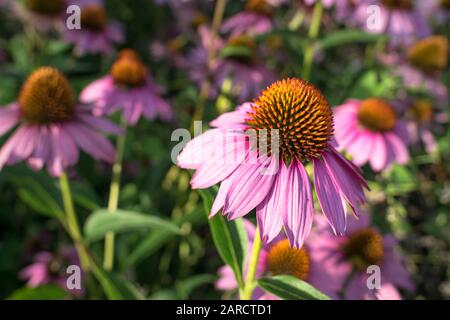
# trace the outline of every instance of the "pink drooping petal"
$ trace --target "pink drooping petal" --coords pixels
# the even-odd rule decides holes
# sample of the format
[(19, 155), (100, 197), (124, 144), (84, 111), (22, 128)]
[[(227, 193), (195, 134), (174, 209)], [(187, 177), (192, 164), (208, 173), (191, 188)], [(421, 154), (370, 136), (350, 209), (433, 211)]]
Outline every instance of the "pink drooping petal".
[(225, 113), (221, 115), (210, 123), (211, 126), (226, 129), (236, 128), (243, 129), (247, 128), (247, 125), (245, 124), (245, 120), (247, 117), (247, 112), (251, 111), (251, 103), (245, 103), (238, 107), (237, 107), (235, 111), (231, 112)]
[(123, 134), (123, 129), (118, 126), (112, 122), (102, 117), (95, 116), (85, 113), (81, 114), (80, 113), (77, 117), (85, 123), (92, 127), (94, 129), (105, 132), (105, 133), (109, 133), (117, 135)]
[(50, 143), (51, 140), (48, 132), (48, 128), (45, 126), (39, 128), (35, 149), (34, 149), (33, 153), (28, 160), (28, 164), (30, 168), (37, 171), (42, 169), (45, 165), (50, 155), (51, 150)]
[(409, 153), (405, 144), (398, 136), (393, 133), (389, 132), (385, 136), (387, 143), (389, 143), (392, 148), (393, 152), (394, 152), (396, 161), (400, 164), (404, 164), (408, 162), (409, 160)]
[(256, 209), (258, 224), (260, 231), (261, 237), (264, 243), (269, 243), (279, 235), (283, 222), (283, 215), (286, 210), (285, 198), (288, 175), (288, 170), (283, 161), (280, 161), (280, 167), (275, 182), (274, 182), (271, 190), (265, 199), (258, 205)]
[(18, 107), (16, 104), (14, 104), (1, 108), (0, 109), (0, 136), (7, 132), (17, 124), (19, 120), (20, 115)]
[(93, 82), (84, 89), (82, 91), (80, 95), (80, 101), (84, 103), (92, 103), (96, 102), (100, 99), (104, 99), (106, 94), (114, 89), (115, 85), (114, 86), (114, 81), (111, 76), (107, 76)]
[(285, 194), (283, 196), (286, 205), (283, 214), (283, 218), (286, 234), (292, 247), (301, 248), (312, 227), (314, 212), (312, 194), (308, 175), (303, 165), (295, 160), (291, 162), (287, 175)]
[(278, 161), (275, 157), (271, 158), (260, 156), (258, 159), (257, 163), (243, 164), (238, 168), (233, 173), (230, 177), (232, 180), (231, 186), (225, 199), (223, 213), (227, 215), (229, 219), (235, 219), (241, 217), (249, 212), (262, 202), (269, 192), (275, 179), (274, 168), (278, 166)]
[(225, 135), (223, 138), (223, 142), (222, 149), (219, 144), (216, 147), (215, 154), (212, 154), (210, 158), (203, 164), (199, 167), (191, 180), (191, 185), (193, 189), (209, 187), (225, 179), (237, 169), (245, 160), (248, 148), (248, 143), (247, 138), (243, 135), (236, 136), (234, 135)]
[(370, 163), (373, 170), (377, 171), (377, 172), (382, 170), (386, 167), (387, 153), (386, 143), (382, 134), (377, 133), (373, 135), (373, 139), (372, 152), (370, 158)]
[(372, 133), (368, 132), (361, 132), (357, 138), (355, 139), (354, 143), (348, 146), (348, 151), (352, 156), (352, 160), (357, 166), (361, 166), (367, 162), (371, 156), (372, 150), (373, 141), (372, 137)]
[(225, 201), (229, 191), (232, 184), (232, 179), (233, 178), (229, 177), (228, 178), (222, 181), (220, 187), (213, 204), (211, 210), (209, 217), (213, 217), (218, 211), (222, 209), (225, 203)]
[(38, 128), (34, 126), (23, 125), (14, 133), (17, 134), (17, 139), (7, 164), (14, 164), (23, 160), (29, 157), (32, 153), (34, 149), (37, 142), (38, 134), (39, 133)]
[(314, 173), (314, 181), (318, 199), (323, 212), (332, 227), (334, 232), (339, 235), (343, 235), (345, 233), (346, 225), (346, 216), (339, 189), (335, 184), (332, 178), (329, 174), (324, 161), (321, 159), (313, 159)]

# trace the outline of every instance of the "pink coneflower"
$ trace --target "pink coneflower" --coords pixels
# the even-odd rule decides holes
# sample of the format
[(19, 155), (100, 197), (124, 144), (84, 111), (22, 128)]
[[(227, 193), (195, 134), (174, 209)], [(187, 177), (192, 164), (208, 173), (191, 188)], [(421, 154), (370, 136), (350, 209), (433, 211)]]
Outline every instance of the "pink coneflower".
[(165, 120), (170, 120), (172, 115), (170, 107), (159, 95), (162, 89), (154, 83), (147, 68), (138, 56), (136, 52), (130, 49), (125, 49), (120, 52), (119, 56), (112, 66), (109, 75), (95, 81), (84, 89), (80, 96), (80, 100), (85, 103), (95, 103), (94, 113), (102, 114), (105, 113), (109, 114), (121, 109), (127, 124), (135, 125), (142, 115), (149, 119), (153, 120), (158, 116)]
[(68, 81), (58, 70), (44, 66), (32, 73), (26, 81), (21, 90), (18, 101), (0, 109), (0, 136), (18, 125), (14, 132), (1, 148), (0, 153), (0, 170), (6, 164), (11, 165), (25, 160), (32, 169), (39, 170), (45, 167), (52, 176), (60, 176), (67, 167), (74, 166), (78, 161), (80, 148), (97, 159), (110, 162), (114, 162), (115, 150), (109, 141), (99, 133), (100, 130), (116, 134), (120, 134), (120, 129), (109, 121), (92, 115), (90, 108), (77, 104), (76, 97)]
[(124, 36), (122, 27), (119, 23), (109, 20), (103, 4), (101, 0), (70, 0), (71, 4), (79, 5), (81, 9), (81, 29), (65, 29), (63, 37), (65, 41), (74, 44), (75, 48), (75, 52), (79, 55), (92, 54), (104, 54), (111, 53), (114, 44), (122, 43), (124, 40)]
[(437, 108), (427, 99), (410, 99), (410, 98), (395, 102), (395, 107), (405, 115), (410, 143), (415, 147), (419, 147), (422, 143), (426, 152), (431, 154), (437, 151), (437, 143), (434, 136), (436, 132), (442, 133), (445, 125), (448, 121), (448, 116), (444, 111)]
[[(253, 103), (242, 104), (236, 111), (223, 114), (210, 124), (216, 128), (206, 132), (188, 143), (178, 158), (178, 163), (181, 168), (197, 169), (190, 183), (193, 188), (207, 188), (217, 183), (222, 182), (211, 211), (211, 216), (215, 215), (219, 210), (230, 219), (236, 219), (245, 215), (256, 208), (259, 228), (264, 242), (268, 243), (276, 237), (283, 225), (291, 245), (300, 248), (310, 231), (313, 218), (313, 199), (308, 174), (305, 168), (306, 163), (312, 163), (314, 168), (314, 178), (317, 195), (323, 211), (336, 233), (343, 234), (346, 226), (345, 201), (357, 212), (359, 205), (365, 202), (363, 187), (367, 185), (356, 167), (338, 153), (333, 146), (333, 116), (328, 102), (318, 89), (305, 81), (293, 78), (277, 82), (268, 87)], [(275, 136), (279, 137), (278, 143), (273, 141)], [(255, 134), (259, 136), (258, 141), (254, 141)]]
[(244, 34), (249, 35), (254, 35), (266, 33), (272, 30), (273, 26), (272, 16), (275, 8), (282, 4), (285, 0), (248, 0), (246, 4), (245, 11), (236, 14), (225, 20), (221, 29), (225, 34), (230, 32), (232, 36), (239, 36)]
[(221, 51), (222, 58), (218, 62), (215, 70), (215, 80), (220, 88), (227, 79), (232, 79), (232, 85), (231, 92), (238, 97), (240, 102), (246, 101), (259, 94), (263, 89), (276, 80), (276, 75), (258, 60), (255, 41), (251, 38), (246, 36), (231, 37)]
[(80, 265), (79, 259), (75, 250), (73, 247), (67, 247), (61, 249), (54, 253), (46, 251), (38, 252), (33, 258), (33, 263), (20, 271), (19, 276), (21, 279), (27, 281), (27, 285), (32, 288), (47, 284), (54, 284), (66, 290), (73, 295), (79, 296), (84, 293), (84, 289), (68, 289), (66, 282), (67, 280), (67, 275), (66, 270), (69, 265)]
[(67, 2), (66, 0), (26, 0), (22, 3), (19, 1), (13, 1), (11, 8), (24, 23), (29, 23), (36, 29), (42, 32), (48, 32), (51, 30), (58, 30), (63, 26), (64, 16), (66, 12)]
[[(273, 274), (277, 275), (280, 274), (291, 275), (299, 279), (307, 282), (332, 298), (337, 298), (336, 294), (342, 286), (345, 279), (339, 273), (335, 275), (333, 269), (328, 267), (328, 262), (321, 259), (321, 253), (312, 251), (307, 240), (301, 249), (290, 247), (289, 241), (281, 234), (270, 243), (263, 245), (259, 258), (256, 273), (257, 278)], [(224, 266), (219, 269), (219, 278), (215, 284), (216, 288), (220, 290), (229, 291), (237, 289), (238, 285), (234, 277), (232, 269), (228, 266)], [(244, 218), (244, 222), (249, 240), (249, 247), (252, 247), (255, 234), (255, 226), (250, 222)], [(276, 297), (257, 288), (254, 292), (252, 299), (277, 299)]]
[(409, 154), (406, 145), (407, 139), (407, 135), (405, 123), (399, 119), (392, 105), (382, 99), (374, 98), (370, 98), (362, 101), (353, 99), (337, 107), (335, 113), (335, 124), (336, 140), (341, 148), (350, 154), (354, 163), (359, 166), (369, 162), (374, 171), (380, 171), (386, 169), (395, 161), (400, 164), (405, 164), (409, 159)]
[(450, 1), (446, 0), (428, 0), (426, 1), (417, 1), (418, 9), (429, 21), (432, 21), (439, 25), (445, 26), (448, 22), (450, 18)]
[[(333, 234), (325, 221), (318, 215), (317, 220), (317, 230), (308, 241), (312, 251), (321, 253), (322, 261), (326, 261), (327, 265), (337, 273), (347, 278), (345, 287), (341, 289), (342, 298), (351, 300), (360, 299), (401, 299), (396, 287), (413, 291), (414, 286), (406, 269), (403, 264), (403, 259), (396, 251), (398, 240), (392, 235), (386, 235), (382, 236), (376, 228), (370, 226), (370, 216), (362, 213), (359, 219), (349, 218), (347, 236), (337, 237)], [(366, 272), (369, 266), (379, 266), (381, 275), (381, 288), (368, 289), (367, 280), (371, 274)]]
[[(431, 33), (430, 29), (423, 15), (415, 8), (413, 0), (358, 0), (355, 5), (354, 13), (350, 21), (355, 23), (368, 32), (373, 33), (380, 33), (389, 35), (391, 43), (396, 44), (408, 44), (417, 39), (427, 36)], [(368, 7), (376, 8), (374, 6), (378, 7), (379, 11), (372, 10)]]
[(210, 64), (207, 63), (208, 59), (208, 48), (211, 44), (211, 32), (206, 26), (202, 26), (198, 29), (199, 37), (199, 46), (191, 52), (186, 60), (189, 77), (200, 86), (204, 79), (211, 78), (213, 86), (209, 95), (214, 96), (220, 91), (225, 81), (230, 80), (231, 84), (230, 92), (233, 96), (237, 96), (240, 102), (246, 101), (259, 94), (263, 89), (276, 80), (275, 74), (264, 65), (259, 58), (255, 41), (250, 36), (240, 36), (232, 37), (226, 42), (219, 38), (214, 42), (219, 57), (214, 59)]
[(400, 76), (406, 87), (417, 90), (423, 90), (435, 97), (438, 103), (445, 105), (448, 101), (448, 87), (441, 81), (440, 77), (447, 65), (449, 48), (448, 39), (444, 36), (436, 35), (421, 40), (415, 43), (408, 48), (405, 59), (394, 61), (397, 66), (393, 71)]

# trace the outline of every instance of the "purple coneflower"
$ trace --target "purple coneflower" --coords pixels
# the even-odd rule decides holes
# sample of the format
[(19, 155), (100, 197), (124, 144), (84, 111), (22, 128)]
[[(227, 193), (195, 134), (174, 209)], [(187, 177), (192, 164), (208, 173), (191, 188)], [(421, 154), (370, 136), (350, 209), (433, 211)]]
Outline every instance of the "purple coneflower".
[(120, 52), (118, 57), (110, 69), (110, 74), (100, 79), (95, 81), (84, 89), (80, 96), (80, 100), (85, 103), (95, 103), (94, 114), (109, 114), (122, 109), (124, 117), (128, 124), (135, 125), (143, 114), (146, 118), (153, 120), (158, 116), (167, 121), (171, 119), (172, 115), (170, 107), (159, 95), (162, 90), (159, 86), (155, 84), (150, 76), (149, 71), (136, 52), (130, 49), (125, 49)]
[(409, 154), (406, 145), (408, 138), (405, 123), (399, 119), (393, 106), (383, 99), (375, 98), (370, 98), (363, 101), (352, 99), (342, 105), (337, 107), (335, 113), (335, 124), (336, 140), (340, 148), (344, 150), (350, 154), (354, 163), (359, 166), (369, 162), (374, 171), (381, 171), (387, 168), (395, 161), (400, 164), (405, 164), (409, 159)]
[(109, 140), (102, 136), (99, 131), (103, 131), (116, 134), (121, 133), (120, 129), (109, 121), (92, 115), (89, 107), (78, 105), (75, 94), (66, 78), (58, 70), (48, 67), (43, 67), (32, 73), (23, 85), (17, 101), (0, 109), (0, 136), (18, 125), (14, 132), (4, 144), (0, 150), (0, 170), (5, 164), (12, 165), (24, 160), (33, 170), (39, 170), (46, 166), (49, 173), (53, 176), (60, 176), (67, 168), (75, 165), (78, 161), (80, 148), (97, 159), (110, 162), (114, 161), (115, 151)]
[(249, 35), (254, 35), (266, 33), (272, 30), (273, 26), (272, 16), (275, 8), (285, 2), (284, 0), (248, 0), (244, 11), (240, 12), (225, 20), (221, 29), (225, 34), (230, 32), (232, 36), (239, 36), (244, 34)]
[[(223, 114), (211, 123), (215, 128), (204, 133), (188, 143), (178, 158), (179, 167), (197, 170), (190, 183), (193, 188), (207, 188), (220, 182), (222, 183), (211, 210), (211, 216), (215, 215), (219, 210), (230, 219), (236, 219), (245, 215), (255, 208), (263, 242), (268, 243), (277, 236), (283, 225), (291, 245), (300, 248), (310, 231), (314, 213), (311, 187), (305, 165), (312, 163), (314, 170), (314, 178), (317, 195), (323, 211), (336, 233), (344, 234), (346, 225), (346, 201), (357, 213), (359, 205), (365, 202), (363, 187), (367, 185), (356, 167), (337, 152), (333, 145), (333, 117), (331, 109), (325, 97), (315, 87), (303, 80), (294, 78), (276, 82), (269, 87), (252, 103), (243, 104), (236, 111)], [(277, 143), (272, 140), (275, 135), (279, 138)], [(226, 151), (221, 150), (224, 146)]]
[(70, 0), (71, 4), (79, 5), (81, 9), (81, 29), (65, 29), (63, 37), (65, 41), (74, 44), (76, 53), (80, 55), (89, 54), (106, 54), (111, 52), (115, 43), (122, 43), (124, 40), (124, 36), (122, 27), (119, 23), (109, 20), (103, 4), (101, 0)]
[(84, 289), (68, 289), (66, 282), (67, 280), (67, 275), (66, 270), (69, 265), (80, 265), (80, 263), (76, 251), (73, 247), (67, 247), (61, 249), (54, 253), (46, 251), (42, 251), (36, 254), (33, 258), (33, 263), (20, 271), (19, 275), (22, 280), (26, 280), (28, 286), (33, 288), (39, 286), (47, 284), (54, 284), (66, 290), (70, 293), (76, 296), (80, 296), (84, 293)]
[(434, 133), (438, 132), (442, 133), (444, 124), (448, 123), (448, 117), (445, 111), (439, 109), (432, 104), (430, 100), (421, 98), (415, 99), (408, 98), (400, 101), (396, 101), (395, 105), (397, 109), (404, 113), (409, 137), (411, 145), (415, 147), (419, 147), (421, 143), (422, 143), (427, 153), (433, 153), (437, 151), (437, 143), (434, 136)]
[[(349, 217), (347, 235), (337, 238), (331, 231), (328, 225), (321, 217), (317, 215), (317, 230), (308, 241), (312, 251), (319, 252), (323, 260), (334, 273), (347, 278), (345, 288), (341, 289), (342, 298), (351, 300), (362, 299), (382, 299), (393, 300), (401, 298), (396, 288), (401, 288), (413, 291), (414, 286), (407, 271), (404, 266), (402, 257), (396, 252), (397, 240), (393, 235), (381, 235), (377, 229), (370, 226), (370, 216), (362, 213), (359, 219)], [(367, 279), (371, 274), (366, 271), (369, 266), (378, 266), (380, 270), (380, 288), (369, 289)]]
[(450, 0), (428, 0), (426, 1), (418, 1), (418, 10), (423, 13), (424, 16), (429, 20), (434, 22), (439, 25), (445, 26), (448, 22), (450, 18)]
[[(380, 33), (389, 35), (391, 43), (396, 44), (408, 44), (417, 39), (427, 36), (431, 33), (430, 29), (424, 17), (417, 9), (413, 0), (357, 0), (355, 6), (354, 13), (351, 18), (350, 22), (354, 22), (359, 26), (368, 32), (373, 33)], [(370, 10), (370, 8), (377, 8), (380, 10)]]
[(33, 27), (42, 32), (48, 32), (51, 30), (58, 30), (63, 26), (64, 16), (66, 12), (67, 2), (66, 0), (26, 0), (22, 3), (19, 1), (12, 1), (11, 8), (24, 23), (30, 23)]
[[(345, 279), (339, 274), (335, 275), (332, 268), (328, 268), (329, 265), (327, 261), (321, 259), (321, 253), (312, 251), (307, 240), (301, 249), (291, 248), (289, 241), (281, 234), (270, 243), (263, 245), (259, 258), (256, 273), (257, 278), (270, 274), (279, 275), (279, 274), (290, 275), (307, 282), (324, 293), (333, 298), (337, 298), (336, 294), (340, 289)], [(215, 282), (216, 289), (229, 291), (237, 289), (238, 285), (234, 277), (232, 269), (228, 266), (224, 266), (219, 269), (219, 279)], [(255, 226), (245, 218), (244, 221), (249, 241), (249, 247), (252, 247), (255, 234)], [(253, 299), (277, 299), (276, 297), (263, 291), (258, 288), (253, 293)]]

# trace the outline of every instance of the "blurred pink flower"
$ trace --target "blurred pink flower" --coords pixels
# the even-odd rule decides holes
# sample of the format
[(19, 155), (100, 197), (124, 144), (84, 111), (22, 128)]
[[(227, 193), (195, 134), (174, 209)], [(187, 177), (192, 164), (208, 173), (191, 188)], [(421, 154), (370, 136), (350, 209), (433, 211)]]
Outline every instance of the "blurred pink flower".
[(0, 170), (6, 164), (11, 165), (26, 160), (29, 167), (36, 171), (46, 167), (51, 176), (59, 176), (69, 167), (74, 166), (78, 161), (80, 148), (98, 160), (114, 162), (115, 150), (109, 140), (102, 136), (99, 131), (103, 131), (119, 135), (122, 131), (114, 124), (104, 119), (92, 115), (89, 107), (77, 104), (75, 95), (68, 81), (60, 72), (53, 68), (43, 67), (31, 74), (23, 86), (17, 102), (0, 109), (0, 135), (5, 134), (17, 125), (19, 125), (11, 136), (4, 144), (0, 150)]
[(354, 8), (352, 16), (348, 22), (355, 24), (368, 32), (373, 33), (387, 34), (390, 38), (390, 42), (395, 45), (409, 44), (413, 41), (431, 34), (430, 28), (422, 14), (415, 6), (415, 1), (411, 0), (402, 1), (380, 0), (357, 0)]
[[(408, 272), (405, 268), (403, 258), (395, 251), (399, 241), (392, 235), (386, 235), (382, 236), (376, 228), (370, 226), (370, 215), (362, 213), (358, 220), (351, 216), (348, 221), (348, 231), (346, 236), (336, 237), (332, 232), (327, 223), (320, 215), (316, 215), (317, 231), (313, 233), (308, 241), (312, 252), (320, 253), (321, 261), (326, 262), (329, 268), (334, 270), (335, 276), (346, 277), (346, 285), (343, 289), (343, 298), (352, 300), (363, 299), (402, 299), (396, 288), (400, 288), (412, 291), (415, 287)], [(381, 283), (381, 288), (369, 289), (367, 284), (368, 278), (371, 274), (366, 272), (369, 266), (376, 266), (380, 267)]]
[(245, 11), (235, 14), (224, 21), (221, 30), (225, 33), (231, 33), (232, 36), (239, 36), (244, 34), (249, 35), (254, 35), (266, 33), (272, 30), (273, 26), (272, 16), (275, 9), (286, 2), (285, 0), (247, 0)]
[(124, 42), (124, 34), (121, 25), (117, 22), (109, 20), (102, 1), (100, 0), (70, 0), (70, 4), (78, 5), (81, 9), (81, 29), (64, 29), (63, 37), (66, 42), (71, 43), (75, 46), (75, 51), (78, 55), (93, 54), (107, 54), (112, 52), (114, 44), (118, 44)]
[[(32, 288), (47, 284), (54, 284), (64, 289), (75, 296), (80, 296), (84, 294), (83, 286), (79, 289), (68, 289), (66, 282), (67, 278), (66, 268), (71, 265), (80, 265), (76, 250), (72, 247), (66, 247), (59, 250), (55, 253), (44, 251), (37, 253), (33, 258), (33, 263), (20, 271), (19, 276), (21, 279), (27, 281), (27, 285)], [(83, 274), (81, 279), (83, 281)]]
[[(245, 103), (232, 112), (223, 114), (211, 123), (214, 128), (195, 138), (187, 144), (178, 158), (178, 165), (183, 168), (197, 170), (191, 181), (192, 188), (207, 188), (221, 182), (221, 186), (211, 209), (211, 216), (215, 215), (219, 210), (230, 219), (236, 219), (245, 215), (256, 208), (259, 228), (264, 242), (269, 243), (277, 236), (283, 225), (292, 247), (300, 248), (310, 231), (313, 217), (313, 201), (311, 188), (305, 164), (312, 162), (314, 169), (314, 178), (317, 195), (323, 212), (337, 234), (344, 234), (346, 226), (346, 208), (343, 203), (348, 202), (357, 214), (359, 205), (366, 202), (363, 189), (367, 185), (356, 167), (337, 152), (333, 145), (333, 116), (328, 102), (315, 87), (300, 79), (288, 79), (272, 84), (252, 103)], [(280, 138), (277, 144), (270, 135), (275, 135)], [(255, 137), (259, 132), (259, 139), (255, 141)]]
[(429, 0), (423, 1), (417, 1), (418, 10), (423, 13), (423, 14), (428, 20), (436, 23), (443, 26), (447, 25), (450, 18), (450, 2), (446, 0)]
[[(289, 274), (309, 283), (316, 288), (334, 299), (338, 298), (337, 294), (344, 283), (345, 279), (341, 274), (334, 274), (334, 269), (330, 267), (326, 260), (322, 260), (320, 254), (312, 251), (307, 240), (301, 249), (291, 248), (287, 239), (281, 234), (268, 244), (264, 244), (261, 250), (256, 273), (256, 279), (271, 274)], [(219, 278), (215, 284), (217, 289), (226, 291), (233, 290), (238, 288), (232, 269), (228, 266), (224, 266), (219, 269)], [(249, 251), (253, 245), (255, 230), (255, 226), (247, 220), (243, 219), (246, 229), (249, 241)], [(272, 300), (278, 297), (266, 293), (258, 287), (254, 292), (253, 299)], [(248, 255), (245, 270), (248, 265), (250, 257)]]
[(375, 98), (370, 98), (363, 101), (352, 99), (339, 106), (335, 110), (335, 136), (340, 149), (344, 150), (350, 154), (354, 163), (359, 166), (369, 162), (374, 171), (381, 171), (387, 168), (395, 161), (400, 164), (405, 164), (409, 159), (409, 155), (407, 147), (408, 136), (405, 123), (398, 118), (393, 107), (387, 102), (381, 99)]
[(158, 116), (165, 121), (172, 119), (172, 112), (170, 107), (159, 95), (163, 89), (154, 83), (147, 68), (134, 51), (130, 49), (125, 49), (120, 52), (118, 58), (111, 68), (110, 74), (100, 79), (95, 81), (84, 89), (80, 95), (80, 100), (84, 103), (94, 103), (94, 115), (110, 114), (118, 110), (122, 110), (124, 117), (128, 124), (132, 125), (136, 124), (142, 115), (148, 119), (153, 120)]

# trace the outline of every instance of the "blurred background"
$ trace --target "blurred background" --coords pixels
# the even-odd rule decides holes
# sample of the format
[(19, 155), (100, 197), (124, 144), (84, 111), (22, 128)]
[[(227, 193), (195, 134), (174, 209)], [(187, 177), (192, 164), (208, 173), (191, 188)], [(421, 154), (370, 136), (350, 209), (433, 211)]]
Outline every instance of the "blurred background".
[[(314, 33), (315, 1), (227, 1), (222, 19), (218, 19), (217, 1), (199, 0), (119, 0), (93, 1), (105, 10), (106, 23), (116, 23), (123, 36), (118, 39), (106, 39), (110, 46), (92, 53), (67, 35), (65, 7), (78, 1), (61, 1), (63, 10), (48, 3), (60, 1), (0, 0), (0, 105), (4, 106), (16, 100), (23, 82), (32, 71), (41, 66), (54, 66), (63, 72), (78, 93), (89, 84), (107, 74), (120, 49), (131, 48), (137, 51), (147, 66), (154, 82), (161, 87), (160, 96), (171, 105), (174, 116), (170, 122), (142, 120), (127, 131), (120, 208), (170, 219), (183, 230), (183, 236), (137, 230), (117, 235), (115, 272), (132, 284), (142, 295), (151, 298), (209, 299), (234, 298), (234, 293), (217, 290), (214, 285), (221, 262), (212, 241), (202, 198), (189, 187), (190, 173), (177, 168), (170, 159), (172, 147), (171, 134), (177, 128), (190, 128), (192, 118), (203, 119), (205, 128), (212, 119), (246, 101), (251, 101), (268, 85), (278, 79), (306, 76), (319, 88), (333, 106), (339, 106), (350, 98), (361, 99), (372, 97), (406, 101), (422, 99), (432, 104), (433, 114), (450, 115), (447, 94), (450, 78), (448, 66), (440, 64), (438, 70), (423, 71), (424, 86), (408, 82), (418, 74), (405, 74), (403, 67), (414, 64), (406, 52), (414, 43), (431, 35), (450, 36), (448, 1), (405, 1), (404, 7), (395, 7), (396, 1), (370, 1), (384, 10), (401, 11), (400, 27), (377, 25), (373, 28), (358, 13), (367, 1), (322, 1), (319, 25)], [(403, 297), (409, 299), (450, 299), (450, 125), (445, 121), (427, 123), (437, 145), (430, 151), (421, 141), (409, 145), (410, 161), (405, 165), (394, 164), (388, 169), (375, 173), (369, 165), (362, 166), (371, 189), (367, 194), (372, 221), (383, 233), (391, 233), (400, 240), (401, 252), (416, 287), (414, 291), (402, 292)], [(54, 216), (54, 208), (62, 207), (57, 184), (46, 172), (34, 172), (24, 164), (4, 167), (0, 172), (0, 298), (75, 298), (100, 299), (106, 297), (90, 274), (83, 278), (85, 290), (76, 296), (56, 288), (65, 266), (76, 260), (70, 240)], [(93, 210), (107, 206), (111, 167), (83, 155), (76, 167), (69, 171), (81, 226)], [(36, 272), (44, 272), (52, 285), (36, 290), (30, 283), (29, 266), (42, 262)], [(92, 254), (102, 257), (103, 243), (98, 241), (91, 244)], [(410, 25), (418, 21), (415, 14), (419, 14), (427, 26)], [(81, 23), (101, 23), (101, 18), (92, 18)], [(426, 51), (421, 58), (425, 61), (434, 54)], [(311, 61), (311, 71), (304, 68), (307, 59)], [(0, 146), (4, 144), (8, 135), (0, 136)], [(448, 45), (444, 56), (435, 58), (447, 61)], [(110, 117), (119, 124), (119, 115), (115, 114)]]

